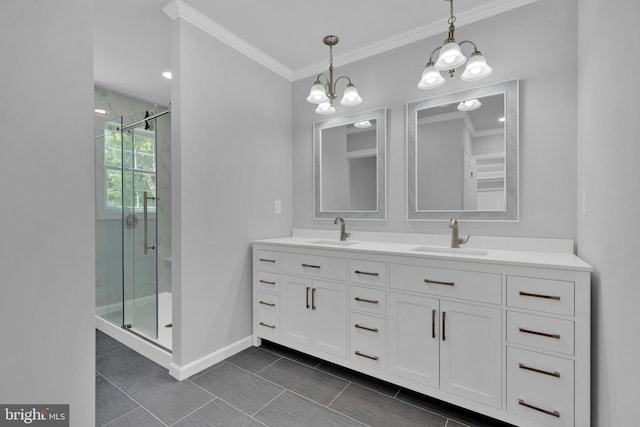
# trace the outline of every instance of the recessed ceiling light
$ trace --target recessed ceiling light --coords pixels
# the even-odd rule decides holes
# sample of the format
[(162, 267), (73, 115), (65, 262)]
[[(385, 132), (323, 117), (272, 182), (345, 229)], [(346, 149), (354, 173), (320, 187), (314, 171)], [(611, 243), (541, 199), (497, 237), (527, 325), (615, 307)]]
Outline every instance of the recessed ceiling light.
[(103, 116), (107, 114), (107, 111), (103, 109), (97, 108), (93, 110), (95, 111), (94, 112), (99, 115), (103, 115)]
[(172, 79), (172, 72), (170, 71), (164, 71), (162, 74), (163, 77), (170, 80)]
[(505, 122), (505, 117), (502, 117), (497, 120), (500, 122)]

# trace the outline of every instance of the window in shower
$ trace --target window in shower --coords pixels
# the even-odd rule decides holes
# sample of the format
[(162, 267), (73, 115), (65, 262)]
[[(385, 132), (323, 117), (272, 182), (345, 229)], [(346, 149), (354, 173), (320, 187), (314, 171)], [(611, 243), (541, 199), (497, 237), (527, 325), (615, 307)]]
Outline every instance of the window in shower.
[[(105, 170), (105, 210), (110, 211), (118, 211), (122, 210), (123, 197), (122, 188), (135, 188), (132, 204), (136, 210), (141, 210), (143, 206), (143, 196), (144, 190), (154, 195), (156, 191), (156, 169), (155, 136), (153, 131), (138, 128), (121, 132), (119, 123), (107, 122), (104, 135), (105, 141), (104, 148)], [(155, 211), (155, 200), (148, 200), (148, 210)]]

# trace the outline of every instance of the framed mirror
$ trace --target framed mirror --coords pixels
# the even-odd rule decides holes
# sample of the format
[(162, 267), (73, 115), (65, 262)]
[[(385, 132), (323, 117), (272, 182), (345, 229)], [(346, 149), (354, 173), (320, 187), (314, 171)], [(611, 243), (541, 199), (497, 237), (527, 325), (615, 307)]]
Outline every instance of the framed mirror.
[(320, 219), (340, 217), (352, 219), (386, 219), (386, 108), (334, 118), (314, 123), (313, 128), (314, 192), (315, 219)]
[(451, 218), (462, 220), (491, 221), (518, 221), (519, 214), (518, 187), (518, 158), (519, 120), (518, 103), (519, 81), (513, 80), (412, 102), (407, 104), (407, 196), (409, 220), (443, 220)]

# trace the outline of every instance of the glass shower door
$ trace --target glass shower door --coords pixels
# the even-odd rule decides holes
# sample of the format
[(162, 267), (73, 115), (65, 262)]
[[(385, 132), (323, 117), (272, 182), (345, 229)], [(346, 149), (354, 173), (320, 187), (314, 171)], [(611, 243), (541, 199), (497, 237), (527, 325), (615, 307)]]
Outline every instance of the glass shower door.
[(124, 326), (134, 332), (153, 339), (158, 337), (157, 249), (156, 175), (156, 139), (155, 132), (149, 128), (151, 121), (143, 123), (140, 127), (129, 128), (125, 126), (122, 132), (122, 158), (123, 174), (122, 178), (123, 266), (124, 322)]

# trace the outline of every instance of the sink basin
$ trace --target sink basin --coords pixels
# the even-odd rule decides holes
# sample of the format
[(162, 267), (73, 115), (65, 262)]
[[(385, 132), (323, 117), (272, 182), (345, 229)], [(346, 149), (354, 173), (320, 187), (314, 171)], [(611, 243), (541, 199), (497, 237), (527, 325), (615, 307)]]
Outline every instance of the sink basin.
[(322, 245), (343, 246), (348, 246), (360, 243), (356, 241), (352, 241), (328, 240), (313, 240), (315, 241), (310, 241), (309, 243)]
[(414, 251), (429, 253), (459, 254), (465, 255), (486, 256), (489, 252), (486, 250), (481, 249), (461, 248), (435, 247), (430, 246), (423, 246), (410, 249)]

